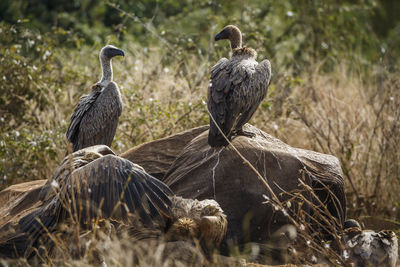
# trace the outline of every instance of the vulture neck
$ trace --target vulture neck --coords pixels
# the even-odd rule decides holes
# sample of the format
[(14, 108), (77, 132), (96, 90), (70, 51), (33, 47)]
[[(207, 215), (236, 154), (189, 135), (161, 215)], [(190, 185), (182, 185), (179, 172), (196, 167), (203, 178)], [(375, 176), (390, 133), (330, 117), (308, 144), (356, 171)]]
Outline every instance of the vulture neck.
[(100, 56), (100, 59), (102, 71), (102, 77), (100, 81), (100, 85), (101, 84), (104, 86), (108, 85), (113, 79), (113, 75), (111, 59), (110, 59)]
[(240, 31), (237, 27), (232, 27), (231, 33), (229, 37), (230, 42), (231, 46), (231, 49), (234, 50), (234, 49), (242, 47), (242, 35)]
[(253, 49), (245, 46), (243, 47), (237, 48), (232, 50), (232, 57), (249, 58), (251, 58), (256, 59), (257, 55), (257, 52)]

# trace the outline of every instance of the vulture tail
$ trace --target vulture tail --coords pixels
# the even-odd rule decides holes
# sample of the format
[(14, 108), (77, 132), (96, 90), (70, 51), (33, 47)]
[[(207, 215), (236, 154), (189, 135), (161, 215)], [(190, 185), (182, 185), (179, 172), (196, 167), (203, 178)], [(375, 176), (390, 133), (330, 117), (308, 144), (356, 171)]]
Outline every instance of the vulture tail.
[[(213, 121), (210, 121), (210, 128), (208, 136), (208, 144), (212, 147), (216, 147), (227, 146), (228, 144), (228, 142), (220, 132), (216, 125), (215, 125)], [(228, 139), (230, 139), (229, 137), (228, 135)]]

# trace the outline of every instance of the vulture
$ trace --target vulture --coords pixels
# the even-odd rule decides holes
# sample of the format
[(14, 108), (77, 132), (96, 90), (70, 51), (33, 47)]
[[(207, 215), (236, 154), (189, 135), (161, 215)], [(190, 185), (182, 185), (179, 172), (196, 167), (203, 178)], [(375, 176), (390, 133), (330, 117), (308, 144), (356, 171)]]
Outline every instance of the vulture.
[(354, 220), (349, 220), (345, 222), (343, 238), (345, 246), (345, 249), (342, 256), (351, 264), (355, 266), (369, 266), (392, 267), (396, 266), (398, 255), (398, 240), (396, 234), (392, 231), (388, 230), (384, 230), (377, 232), (370, 230), (363, 230), (358, 222)]
[(50, 250), (56, 247), (47, 233), (59, 233), (64, 225), (72, 221), (79, 223), (82, 229), (91, 229), (93, 222), (101, 222), (108, 219), (120, 229), (130, 229), (136, 235), (131, 238), (141, 239), (152, 238), (155, 232), (158, 236), (165, 236), (165, 242), (185, 241), (194, 242), (199, 241), (203, 252), (208, 256), (220, 244), (226, 233), (227, 225), (226, 216), (215, 200), (205, 200), (201, 201), (174, 196), (172, 192), (167, 185), (148, 174), (142, 167), (116, 155), (110, 148), (104, 145), (97, 145), (80, 150), (66, 156), (63, 161), (39, 192), (37, 198), (40, 203), (36, 209), (21, 218), (7, 239), (0, 242), (0, 255), (8, 255), (14, 257), (24, 255), (29, 258), (33, 258), (37, 252), (36, 248), (40, 248), (43, 243)]
[(210, 128), (208, 138), (208, 142), (211, 147), (227, 146), (228, 142), (223, 135), (225, 135), (230, 141), (234, 135), (242, 135), (252, 137), (253, 135), (242, 130), (243, 125), (249, 121), (259, 105), (266, 95), (270, 80), (271, 74), (271, 69), (270, 62), (266, 59), (259, 63), (256, 60), (257, 54), (255, 50), (247, 47), (242, 47), (242, 34), (238, 27), (232, 25), (228, 25), (219, 33), (215, 37), (215, 41), (223, 39), (229, 39), (232, 51), (232, 55), (230, 59), (224, 58), (220, 59), (212, 68), (210, 74), (210, 81), (208, 89), (208, 93), (207, 104), (210, 115)]
[(66, 134), (67, 139), (72, 143), (74, 152), (86, 147), (103, 144), (104, 145), (110, 146), (114, 138), (119, 117), (121, 114), (123, 105), (119, 88), (113, 81), (113, 74), (111, 61), (114, 56), (124, 56), (124, 51), (111, 45), (107, 45), (101, 49), (99, 57), (101, 63), (102, 73), (101, 80), (92, 86), (92, 93), (82, 96), (72, 115), (69, 127)]
[(98, 145), (74, 152), (66, 157), (61, 165), (55, 171), (52, 176), (39, 193), (38, 199), (42, 203), (39, 208), (21, 218), (18, 224), (21, 232), (25, 234), (24, 238), (30, 242), (22, 247), (35, 247), (41, 236), (56, 229), (60, 223), (72, 220), (87, 228), (91, 226), (91, 223), (99, 219), (109, 219), (126, 224), (131, 224), (139, 220), (145, 226), (151, 228), (158, 224), (164, 226), (166, 218), (170, 217), (172, 202), (170, 198), (173, 194), (168, 186), (145, 172), (143, 168), (136, 164), (115, 155), (111, 149), (103, 145)]

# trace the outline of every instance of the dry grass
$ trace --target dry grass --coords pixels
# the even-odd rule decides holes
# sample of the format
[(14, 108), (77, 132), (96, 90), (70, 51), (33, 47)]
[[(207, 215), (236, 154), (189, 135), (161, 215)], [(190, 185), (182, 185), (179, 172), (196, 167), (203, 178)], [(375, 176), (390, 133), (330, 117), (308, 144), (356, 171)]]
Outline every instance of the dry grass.
[[(296, 77), (282, 75), (278, 73), (273, 79), (268, 96), (250, 122), (293, 146), (334, 155), (340, 159), (347, 184), (350, 200), (355, 206), (349, 207), (351, 216), (370, 215), (378, 215), (398, 219), (399, 215), (397, 208), (400, 198), (397, 193), (400, 188), (399, 176), (400, 154), (399, 156), (400, 129), (399, 125), (400, 81), (395, 73), (388, 73), (380, 68), (369, 70), (369, 76), (349, 71), (344, 63), (332, 73), (322, 75), (316, 66)], [(132, 146), (184, 130), (188, 128), (208, 123), (208, 117), (205, 104), (208, 82), (208, 71), (213, 62), (209, 62), (208, 56), (190, 55), (183, 61), (169, 57), (170, 62), (161, 64), (166, 56), (159, 48), (148, 48), (147, 53), (143, 53), (141, 48), (128, 48), (128, 56), (123, 62), (124, 67), (118, 66), (120, 62), (115, 62), (116, 78), (121, 86), (124, 97), (125, 107), (117, 133), (117, 150), (122, 151)]]
[[(340, 160), (347, 185), (347, 190), (351, 206), (349, 206), (350, 216), (370, 215), (387, 217), (398, 219), (397, 206), (399, 202), (399, 172), (400, 156), (399, 152), (400, 136), (399, 120), (400, 88), (400, 82), (394, 74), (380, 73), (363, 80), (359, 75), (346, 73), (346, 67), (338, 68), (336, 73), (325, 75), (317, 72), (300, 76), (301, 81), (289, 88), (289, 96), (284, 100), (283, 111), (286, 115), (275, 118), (273, 122), (277, 130), (270, 126), (265, 128), (268, 132), (273, 133), (291, 145), (337, 156)], [(260, 116), (258, 112), (255, 124)]]
[[(254, 125), (293, 146), (335, 155), (340, 159), (346, 181), (350, 217), (357, 218), (363, 215), (372, 215), (400, 221), (400, 214), (397, 206), (400, 201), (399, 189), (400, 157), (399, 151), (400, 135), (399, 125), (400, 107), (400, 81), (397, 73), (387, 73), (381, 68), (368, 70), (369, 75), (350, 72), (344, 63), (331, 73), (325, 74), (320, 72), (318, 66), (312, 67), (295, 77), (288, 74), (276, 73), (272, 81), (268, 95), (251, 121)], [(117, 152), (122, 152), (135, 145), (162, 137), (193, 127), (208, 123), (208, 116), (205, 103), (208, 81), (208, 71), (215, 60), (211, 60), (209, 55), (188, 54), (182, 57), (172, 56), (163, 48), (150, 47), (146, 48), (128, 43), (124, 48), (127, 56), (124, 60), (114, 59), (114, 78), (120, 87), (125, 105), (120, 121), (113, 147)], [(52, 91), (48, 94), (53, 104), (44, 112), (36, 112), (41, 124), (35, 131), (52, 131), (53, 145), (57, 147), (57, 157), (53, 160), (47, 158), (45, 166), (37, 166), (36, 176), (31, 178), (47, 178), (65, 155), (66, 144), (64, 134), (73, 108), (82, 94), (89, 92), (90, 85), (97, 81), (100, 69), (97, 60), (98, 47), (83, 49), (68, 55), (58, 55), (61, 59), (69, 58), (69, 62), (63, 62), (63, 76), (73, 69), (81, 75), (81, 80), (74, 80), (60, 88), (61, 94)], [(134, 261), (132, 251), (143, 249), (125, 239), (103, 239), (97, 243), (107, 249), (107, 260), (110, 266), (120, 266), (131, 265)], [(81, 262), (72, 257), (73, 253), (61, 253), (61, 258), (65, 265), (80, 266), (88, 262), (89, 249), (80, 256)], [(144, 253), (139, 265), (159, 265), (157, 253), (162, 253), (164, 245), (157, 245), (156, 256)], [(304, 232), (304, 240), (310, 240), (310, 235)], [(336, 255), (331, 251), (332, 257), (340, 259), (340, 255)], [(45, 259), (51, 265), (60, 263)], [(315, 244), (315, 250), (321, 249)], [(29, 129), (30, 125), (22, 125)]]

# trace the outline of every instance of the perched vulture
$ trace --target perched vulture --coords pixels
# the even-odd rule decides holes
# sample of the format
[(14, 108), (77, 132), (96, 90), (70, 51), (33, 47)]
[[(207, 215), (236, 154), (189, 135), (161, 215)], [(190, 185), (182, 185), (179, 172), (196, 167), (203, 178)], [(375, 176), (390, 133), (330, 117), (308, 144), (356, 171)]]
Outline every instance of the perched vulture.
[(82, 96), (73, 113), (69, 127), (66, 134), (67, 139), (72, 143), (74, 152), (80, 149), (95, 145), (105, 144), (104, 145), (110, 146), (115, 135), (118, 119), (121, 114), (123, 106), (119, 88), (113, 81), (113, 74), (111, 61), (114, 56), (125, 56), (123, 51), (111, 45), (106, 45), (101, 51), (99, 56), (102, 69), (102, 76), (101, 80), (92, 86), (92, 92), (88, 95)]
[(271, 73), (271, 68), (269, 60), (263, 60), (260, 64), (256, 60), (257, 54), (255, 50), (246, 47), (242, 47), (242, 36), (238, 27), (232, 25), (228, 25), (219, 33), (215, 37), (215, 41), (229, 38), (232, 50), (232, 56), (229, 60), (225, 58), (220, 59), (215, 66), (211, 69), (207, 103), (210, 114), (210, 127), (208, 139), (209, 145), (213, 147), (226, 146), (228, 143), (219, 130), (230, 140), (235, 135), (253, 136), (242, 130), (243, 125), (248, 122), (266, 95), (270, 81)]

